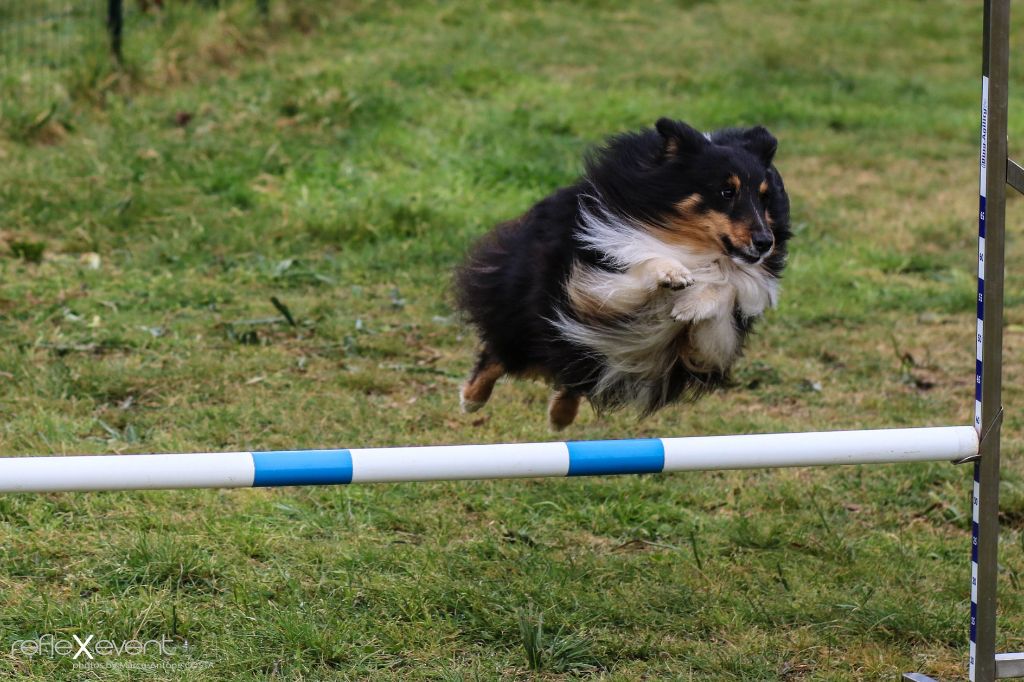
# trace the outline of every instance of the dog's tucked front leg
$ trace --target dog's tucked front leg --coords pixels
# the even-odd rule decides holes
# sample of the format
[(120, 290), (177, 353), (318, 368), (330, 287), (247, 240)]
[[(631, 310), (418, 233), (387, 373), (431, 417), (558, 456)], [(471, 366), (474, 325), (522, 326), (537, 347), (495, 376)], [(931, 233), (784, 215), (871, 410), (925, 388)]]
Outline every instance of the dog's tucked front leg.
[(577, 314), (591, 319), (634, 313), (648, 302), (656, 292), (662, 289), (679, 290), (694, 284), (693, 274), (678, 261), (666, 258), (654, 258), (642, 262), (623, 272), (618, 272), (578, 265), (574, 267), (566, 284), (567, 294)]

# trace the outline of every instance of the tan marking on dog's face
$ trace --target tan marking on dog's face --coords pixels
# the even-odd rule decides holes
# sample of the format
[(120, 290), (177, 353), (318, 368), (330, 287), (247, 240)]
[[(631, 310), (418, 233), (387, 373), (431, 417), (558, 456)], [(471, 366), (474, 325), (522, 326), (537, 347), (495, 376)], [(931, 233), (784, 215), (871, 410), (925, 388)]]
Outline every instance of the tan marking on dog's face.
[(679, 215), (672, 217), (656, 231), (657, 236), (664, 241), (701, 251), (724, 252), (723, 236), (727, 238), (734, 247), (741, 248), (752, 246), (752, 237), (750, 227), (742, 222), (733, 220), (720, 211), (709, 210), (704, 212), (694, 210), (701, 203), (698, 195), (691, 195), (675, 205)]
[(682, 215), (686, 215), (697, 211), (702, 202), (702, 198), (699, 194), (695, 193), (686, 197), (675, 204), (676, 210)]
[(737, 192), (739, 192), (741, 187), (741, 182), (738, 176), (733, 174), (728, 177), (728, 182), (733, 188)]
[(759, 187), (759, 191), (762, 195), (768, 192), (768, 184), (767, 180), (763, 180), (765, 181), (762, 181)]

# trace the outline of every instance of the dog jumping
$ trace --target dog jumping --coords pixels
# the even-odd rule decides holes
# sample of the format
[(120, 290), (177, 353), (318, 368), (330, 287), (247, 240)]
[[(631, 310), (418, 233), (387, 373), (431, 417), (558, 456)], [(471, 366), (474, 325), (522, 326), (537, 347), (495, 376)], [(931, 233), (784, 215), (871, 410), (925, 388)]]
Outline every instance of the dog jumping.
[(498, 225), (475, 244), (455, 275), (456, 304), (479, 334), (482, 347), (469, 380), (461, 387), (460, 402), (464, 411), (477, 411), (487, 402), (498, 379), (506, 375), (544, 379), (554, 387), (547, 414), (554, 430), (571, 425), (585, 396), (598, 412), (631, 405), (646, 416), (677, 400), (691, 401), (724, 384), (755, 321), (776, 304), (790, 236), (789, 203), (782, 178), (773, 163), (778, 141), (764, 127), (732, 128), (705, 134), (680, 121), (663, 118), (652, 128), (616, 135), (586, 158), (584, 175), (578, 181), (547, 196), (518, 218)]

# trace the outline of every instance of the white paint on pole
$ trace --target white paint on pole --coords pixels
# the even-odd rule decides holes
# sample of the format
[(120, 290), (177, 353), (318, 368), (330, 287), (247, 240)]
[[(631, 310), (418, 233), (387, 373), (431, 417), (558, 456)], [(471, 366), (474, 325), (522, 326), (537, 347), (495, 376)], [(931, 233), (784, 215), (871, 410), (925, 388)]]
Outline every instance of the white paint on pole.
[(484, 479), (567, 476), (569, 466), (569, 453), (565, 442), (548, 443), (407, 447), (364, 449), (351, 449), (353, 473), (352, 483), (444, 480)]
[(979, 192), (982, 197), (986, 197), (987, 191), (987, 173), (988, 151), (988, 117), (989, 95), (989, 78), (983, 75), (982, 82), (981, 115), (981, 135), (979, 173), (980, 187)]
[(722, 436), (662, 439), (665, 445), (665, 472), (674, 471), (891, 463), (901, 462), (955, 460), (978, 453), (978, 435), (971, 426), (921, 428)]
[(207, 488), (249, 487), (253, 485), (254, 469), (252, 455), (248, 452), (80, 456), (28, 457), (0, 458), (0, 492), (43, 492)]

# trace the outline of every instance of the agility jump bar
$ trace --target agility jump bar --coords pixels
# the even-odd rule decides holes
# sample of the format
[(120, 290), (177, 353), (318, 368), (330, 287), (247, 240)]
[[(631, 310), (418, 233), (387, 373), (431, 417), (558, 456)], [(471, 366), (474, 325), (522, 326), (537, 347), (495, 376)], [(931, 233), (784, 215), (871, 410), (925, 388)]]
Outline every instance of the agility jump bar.
[(510, 444), (464, 445), (254, 452), (26, 457), (0, 457), (0, 493), (293, 486), (334, 484), (629, 474), (804, 466), (870, 464), (927, 461), (956, 461), (978, 454), (978, 434), (972, 426), (944, 427), (674, 438)]

